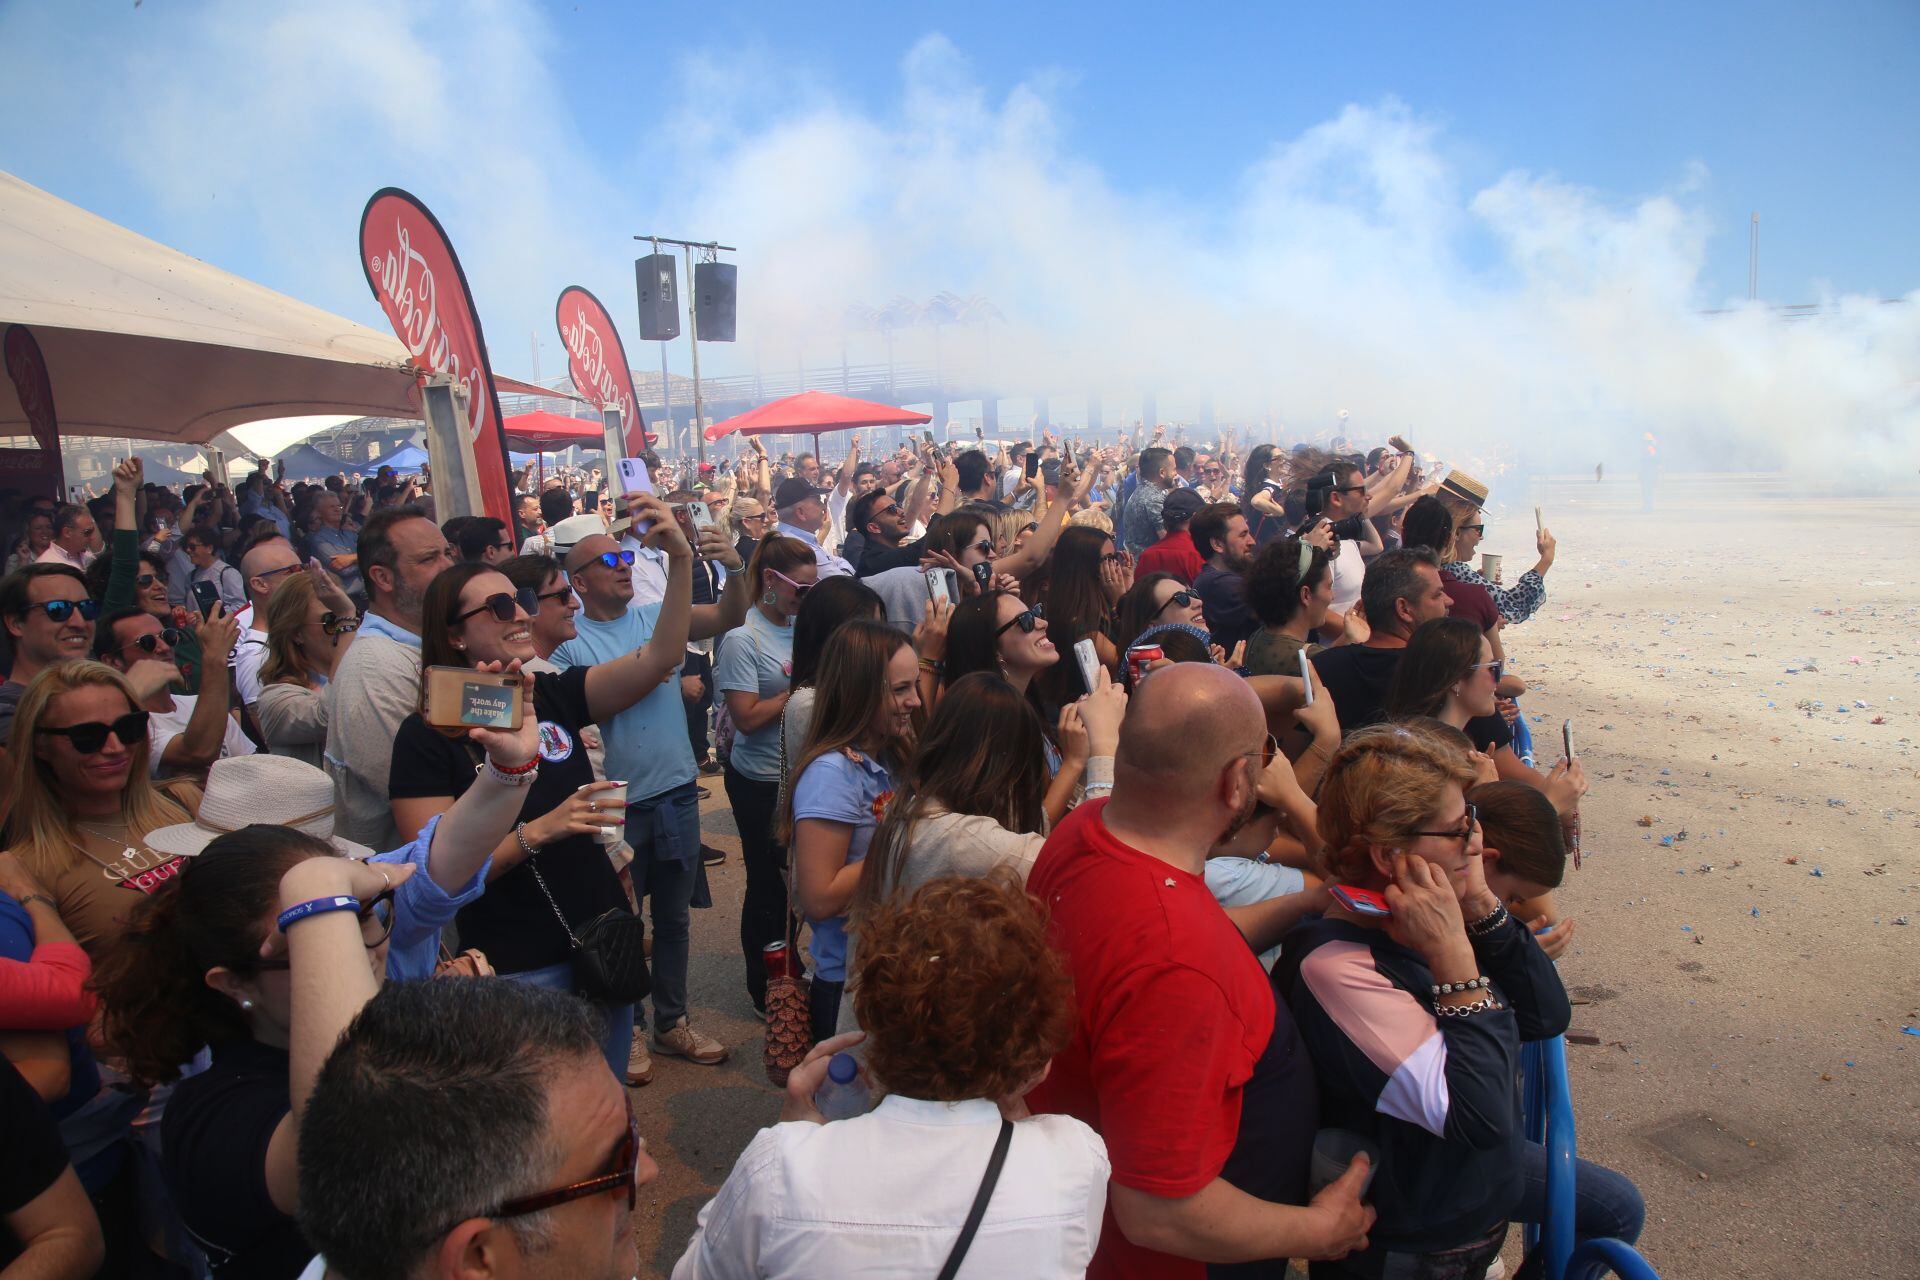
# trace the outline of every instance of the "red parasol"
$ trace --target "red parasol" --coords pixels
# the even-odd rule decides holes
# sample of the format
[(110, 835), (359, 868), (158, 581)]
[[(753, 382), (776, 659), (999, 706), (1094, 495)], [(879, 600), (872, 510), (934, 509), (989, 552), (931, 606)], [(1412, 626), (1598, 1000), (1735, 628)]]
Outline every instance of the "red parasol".
[(816, 391), (805, 391), (758, 407), (707, 428), (704, 434), (710, 442), (735, 433), (752, 436), (772, 434), (818, 434), (832, 430), (877, 426), (925, 424), (931, 422), (931, 415), (893, 406)]
[[(544, 451), (557, 450), (576, 445), (591, 450), (604, 450), (605, 438), (602, 420), (598, 418), (578, 418), (546, 412), (532, 412), (508, 417), (504, 421), (505, 434), (511, 443)], [(656, 434), (648, 432), (648, 444), (658, 439)]]

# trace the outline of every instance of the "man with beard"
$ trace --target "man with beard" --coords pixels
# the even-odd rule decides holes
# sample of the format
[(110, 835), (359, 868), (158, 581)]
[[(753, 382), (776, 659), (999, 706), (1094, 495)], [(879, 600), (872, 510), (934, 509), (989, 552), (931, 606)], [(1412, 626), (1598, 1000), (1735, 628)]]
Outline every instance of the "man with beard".
[(375, 511), (361, 530), (356, 551), (358, 567), (370, 600), (355, 639), (326, 688), (327, 732), (324, 760), (336, 786), (336, 834), (345, 839), (380, 850), (399, 846), (387, 791), (393, 744), (403, 720), (417, 709), (420, 687), (422, 609), (428, 584), (453, 561), (443, 532), (420, 506), (404, 505)]
[(1213, 643), (1230, 652), (1251, 635), (1261, 625), (1245, 601), (1243, 576), (1250, 566), (1256, 543), (1241, 508), (1235, 503), (1215, 503), (1201, 509), (1188, 526), (1193, 545), (1207, 563), (1192, 582), (1201, 597), (1203, 612)]
[(1027, 1101), (1035, 1111), (1072, 1114), (1102, 1133), (1112, 1165), (1107, 1217), (1089, 1277), (1203, 1277), (1206, 1263), (1266, 1263), (1246, 1273), (1280, 1277), (1289, 1257), (1331, 1260), (1363, 1246), (1373, 1212), (1360, 1203), (1364, 1158), (1308, 1204), (1306, 1173), (1319, 1111), (1315, 1079), (1286, 1007), (1278, 1005), (1254, 953), (1276, 943), (1300, 912), (1287, 898), (1226, 910), (1213, 899), (1203, 875), (1207, 852), (1245, 826), (1267, 801), (1310, 823), (1311, 809), (1268, 733), (1260, 700), (1242, 679), (1212, 664), (1175, 664), (1141, 680), (1122, 724), (1111, 799), (1086, 801), (1054, 830), (1032, 870), (1028, 888), (1048, 905), (1054, 939), (1072, 967), (1076, 1006), (1074, 1035)]

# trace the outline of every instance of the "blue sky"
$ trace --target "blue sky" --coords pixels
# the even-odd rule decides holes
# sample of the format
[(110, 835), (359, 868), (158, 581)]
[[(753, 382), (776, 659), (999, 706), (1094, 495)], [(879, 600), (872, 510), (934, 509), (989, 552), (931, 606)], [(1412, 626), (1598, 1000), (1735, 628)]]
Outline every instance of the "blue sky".
[[(1237, 5), (1196, 12), (1162, 5), (537, 4), (526, 0), (340, 0), (324, 5), (0, 2), (0, 47), (9, 50), (0, 167), (196, 256), (370, 324), (381, 324), (352, 254), (360, 206), (378, 185), (408, 186), (438, 212), (462, 253), (502, 372), (526, 375), (537, 342), (546, 374), (561, 365), (551, 299), (568, 282), (595, 288), (624, 325), (631, 312), (633, 231), (713, 236), (741, 246), (741, 344), (702, 355), (710, 369), (878, 358), (875, 337), (827, 332), (845, 306), (948, 290), (991, 297), (1013, 331), (990, 350), (950, 338), (949, 358), (1021, 364), (1003, 380), (1212, 390), (1246, 408), (1315, 420), (1372, 395), (1375, 421), (1402, 421), (1444, 399), (1457, 425), (1505, 414), (1643, 418), (1784, 439), (1812, 417), (1890, 431), (1912, 423), (1914, 370), (1883, 360), (1920, 311), (1842, 303), (1820, 333), (1750, 317), (1704, 327), (1698, 313), (1745, 299), (1748, 211), (1762, 214), (1761, 297), (1776, 303), (1903, 297), (1920, 285), (1920, 244), (1911, 232), (1920, 168), (1920, 6), (1915, 4)], [(627, 334), (636, 365), (658, 358)]]

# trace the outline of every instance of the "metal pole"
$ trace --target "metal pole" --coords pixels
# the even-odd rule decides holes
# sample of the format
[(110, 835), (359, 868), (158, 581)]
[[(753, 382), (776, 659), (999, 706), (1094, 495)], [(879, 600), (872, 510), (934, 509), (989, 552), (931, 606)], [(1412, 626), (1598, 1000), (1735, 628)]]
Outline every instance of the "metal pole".
[[(694, 386), (694, 427), (697, 462), (705, 463), (704, 413), (698, 353), (697, 297), (690, 292), (687, 309), (689, 324), (692, 374)], [(683, 245), (689, 290), (693, 288), (694, 265), (691, 245)]]
[(484, 513), (470, 436), (466, 426), (467, 397), (463, 386), (457, 386), (447, 374), (437, 374), (428, 379), (422, 389), (428, 449), (433, 476), (436, 519), (443, 521), (458, 516), (470, 516)]

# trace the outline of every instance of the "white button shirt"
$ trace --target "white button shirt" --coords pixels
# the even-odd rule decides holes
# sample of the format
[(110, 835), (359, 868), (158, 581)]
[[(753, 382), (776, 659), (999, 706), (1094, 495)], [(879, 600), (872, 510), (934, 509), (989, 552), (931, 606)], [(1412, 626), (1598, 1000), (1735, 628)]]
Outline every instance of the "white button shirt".
[[(700, 1211), (695, 1235), (672, 1273), (674, 1280), (770, 1280), (781, 1277), (854, 1280), (937, 1275), (952, 1249), (982, 1181), (1000, 1129), (999, 1109), (988, 1100), (942, 1103), (889, 1096), (869, 1115), (831, 1123), (787, 1122), (762, 1130), (739, 1158), (719, 1194)], [(1044, 1115), (1017, 1122), (1004, 1168), (958, 1276), (977, 1279), (1084, 1277), (1100, 1235), (1110, 1167), (1103, 1141), (1087, 1125), (1066, 1115)]]

